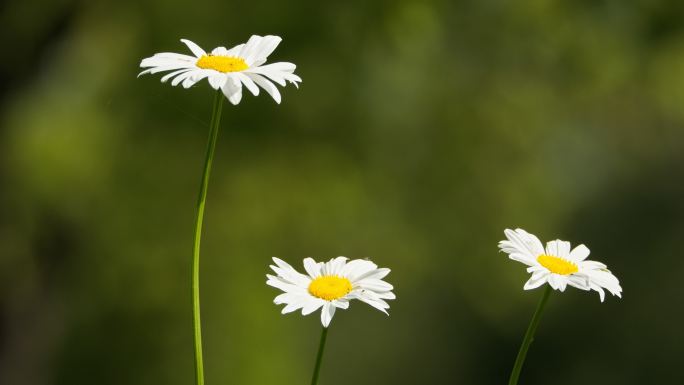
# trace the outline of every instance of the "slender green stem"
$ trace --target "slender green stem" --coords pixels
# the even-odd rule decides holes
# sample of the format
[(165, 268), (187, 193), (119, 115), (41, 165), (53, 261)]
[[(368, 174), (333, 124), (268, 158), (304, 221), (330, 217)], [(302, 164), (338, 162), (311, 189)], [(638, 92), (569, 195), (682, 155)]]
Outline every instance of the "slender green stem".
[(509, 385), (517, 385), (521, 370), (530, 346), (534, 339), (534, 334), (540, 321), (542, 313), (552, 289), (548, 283), (538, 304), (535, 312), (532, 318), (525, 335), (513, 368), (509, 381)]
[(312, 378), (311, 385), (317, 385), (318, 379), (323, 353), (325, 346), (326, 341), (327, 337), (328, 329), (329, 328), (323, 327), (317, 355), (316, 361)]
[(204, 166), (197, 203), (197, 213), (196, 217), (193, 250), (192, 273), (192, 293), (195, 365), (196, 385), (204, 385), (204, 373), (202, 349), (200, 310), (199, 275), (200, 246), (202, 226), (207, 192), (210, 173), (217, 140), (224, 97), (219, 89), (216, 94), (213, 105), (209, 137), (206, 152)]

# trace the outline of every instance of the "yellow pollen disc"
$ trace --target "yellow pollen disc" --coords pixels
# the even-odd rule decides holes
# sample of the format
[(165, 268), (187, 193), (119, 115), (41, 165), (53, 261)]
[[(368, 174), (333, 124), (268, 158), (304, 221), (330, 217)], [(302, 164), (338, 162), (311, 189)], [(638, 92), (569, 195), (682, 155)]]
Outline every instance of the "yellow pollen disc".
[(249, 68), (244, 59), (238, 57), (218, 56), (207, 54), (209, 55), (204, 55), (198, 59), (196, 63), (197, 67), (204, 69), (211, 69), (225, 73), (242, 71)]
[(341, 298), (347, 294), (352, 290), (352, 283), (346, 278), (335, 276), (321, 276), (311, 281), (311, 282), (308, 288), (309, 293), (314, 296), (325, 300), (330, 301)]
[(577, 265), (569, 261), (555, 256), (545, 255), (541, 255), (536, 259), (542, 266), (546, 268), (553, 273), (561, 275), (568, 275), (574, 273), (578, 271)]

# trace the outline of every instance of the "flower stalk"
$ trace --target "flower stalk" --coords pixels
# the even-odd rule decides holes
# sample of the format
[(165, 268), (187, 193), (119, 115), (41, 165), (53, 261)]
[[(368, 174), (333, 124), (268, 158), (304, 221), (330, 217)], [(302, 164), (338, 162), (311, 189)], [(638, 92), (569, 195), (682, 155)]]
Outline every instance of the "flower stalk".
[(317, 355), (313, 373), (312, 378), (311, 385), (316, 385), (318, 381), (319, 373), (326, 341), (327, 337), (328, 329), (327, 327), (323, 327)]
[(197, 202), (197, 209), (193, 247), (192, 266), (192, 303), (194, 342), (195, 373), (196, 381), (196, 385), (204, 385), (204, 373), (202, 347), (199, 278), (200, 247), (202, 227), (209, 179), (218, 135), (224, 97), (219, 89), (215, 94), (213, 105), (209, 136), (206, 152), (203, 172)]
[(540, 321), (544, 309), (552, 290), (551, 285), (546, 285), (542, 296), (538, 304), (535, 312), (532, 318), (525, 335), (517, 357), (509, 380), (509, 385), (517, 385), (520, 374), (529, 348), (534, 339), (534, 335)]

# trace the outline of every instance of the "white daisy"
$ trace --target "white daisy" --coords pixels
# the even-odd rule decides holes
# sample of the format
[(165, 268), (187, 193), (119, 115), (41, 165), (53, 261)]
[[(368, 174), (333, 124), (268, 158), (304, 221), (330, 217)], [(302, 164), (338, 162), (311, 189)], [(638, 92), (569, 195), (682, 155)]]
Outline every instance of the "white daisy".
[(207, 78), (210, 85), (216, 90), (220, 89), (233, 105), (238, 104), (242, 98), (242, 84), (256, 97), (259, 93), (259, 87), (263, 88), (279, 104), (282, 97), (273, 82), (285, 87), (287, 80), (296, 86), (302, 81), (300, 77), (294, 74), (295, 64), (287, 62), (280, 62), (264, 65), (268, 56), (274, 51), (282, 39), (277, 36), (263, 36), (252, 35), (247, 43), (238, 45), (230, 49), (223, 47), (218, 47), (208, 53), (193, 42), (185, 39), (180, 39), (192, 52), (194, 56), (175, 53), (158, 53), (153, 56), (142, 60), (140, 66), (147, 69), (141, 72), (138, 76), (149, 73), (153, 74), (159, 72), (172, 71), (161, 78), (162, 83), (172, 79), (171, 84), (175, 86), (181, 84), (187, 89), (202, 79)]
[(286, 262), (274, 257), (275, 266), (270, 266), (277, 276), (267, 274), (267, 284), (285, 291), (274, 299), (274, 304), (286, 304), (282, 311), (283, 315), (301, 309), (302, 315), (308, 315), (322, 307), (321, 318), (322, 325), (327, 328), (333, 318), (336, 308), (347, 309), (351, 299), (358, 299), (387, 314), (389, 306), (385, 300), (395, 299), (392, 285), (382, 280), (391, 270), (387, 268), (380, 268), (371, 261), (359, 259), (349, 261), (344, 257), (338, 257), (326, 262), (316, 262), (311, 258), (304, 259), (303, 264), (308, 275), (302, 274), (298, 272)]
[(525, 290), (535, 289), (547, 282), (554, 290), (564, 291), (567, 284), (583, 290), (594, 290), (599, 293), (601, 302), (605, 299), (604, 288), (612, 294), (621, 297), (622, 289), (617, 278), (608, 270), (606, 265), (600, 262), (584, 260), (590, 255), (590, 250), (584, 245), (580, 245), (571, 250), (569, 242), (558, 240), (548, 242), (545, 250), (540, 240), (536, 236), (521, 229), (511, 230), (506, 228), (505, 233), (507, 240), (499, 241), (499, 248), (509, 254), (509, 258), (528, 265), (527, 271), (533, 274), (524, 286)]

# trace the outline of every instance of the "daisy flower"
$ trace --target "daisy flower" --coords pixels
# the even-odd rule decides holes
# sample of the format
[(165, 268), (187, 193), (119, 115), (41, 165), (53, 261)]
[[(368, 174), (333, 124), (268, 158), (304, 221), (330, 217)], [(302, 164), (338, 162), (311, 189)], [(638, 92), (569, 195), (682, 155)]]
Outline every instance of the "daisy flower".
[(357, 299), (364, 302), (386, 314), (389, 306), (385, 300), (395, 299), (392, 285), (382, 280), (391, 270), (387, 268), (380, 268), (372, 262), (364, 259), (357, 259), (349, 261), (344, 257), (334, 258), (327, 262), (316, 262), (311, 258), (304, 259), (303, 264), (307, 274), (301, 274), (288, 264), (280, 259), (273, 257), (274, 265), (270, 266), (277, 276), (267, 274), (267, 284), (285, 292), (274, 299), (274, 303), (287, 305), (281, 310), (283, 314), (289, 313), (301, 309), (302, 315), (308, 315), (321, 308), (321, 321), (324, 327), (328, 327), (337, 308), (348, 309), (350, 300)]
[(508, 254), (510, 259), (523, 263), (529, 266), (526, 271), (533, 274), (524, 286), (525, 290), (535, 289), (547, 282), (554, 290), (564, 291), (568, 285), (584, 290), (594, 290), (598, 292), (602, 303), (605, 297), (604, 288), (617, 297), (621, 297), (622, 289), (617, 278), (608, 270), (606, 265), (600, 262), (586, 260), (591, 251), (584, 245), (580, 245), (571, 250), (570, 242), (560, 240), (556, 240), (548, 242), (545, 249), (537, 237), (521, 229), (511, 230), (506, 228), (505, 233), (507, 240), (499, 241), (499, 248)]
[(246, 43), (238, 45), (230, 49), (223, 47), (218, 47), (208, 53), (192, 41), (185, 39), (181, 39), (194, 55), (188, 55), (173, 53), (159, 53), (141, 61), (140, 67), (145, 68), (139, 75), (172, 71), (161, 78), (162, 83), (170, 80), (173, 86), (181, 84), (186, 89), (205, 78), (215, 90), (221, 90), (231, 103), (235, 105), (239, 103), (242, 97), (242, 88), (243, 84), (255, 97), (259, 94), (259, 88), (263, 88), (278, 104), (281, 100), (281, 95), (273, 82), (285, 87), (287, 80), (296, 86), (303, 80), (293, 73), (296, 67), (293, 63), (285, 62), (280, 62), (264, 65), (268, 56), (274, 51), (282, 39), (277, 36), (261, 36), (253, 35)]

